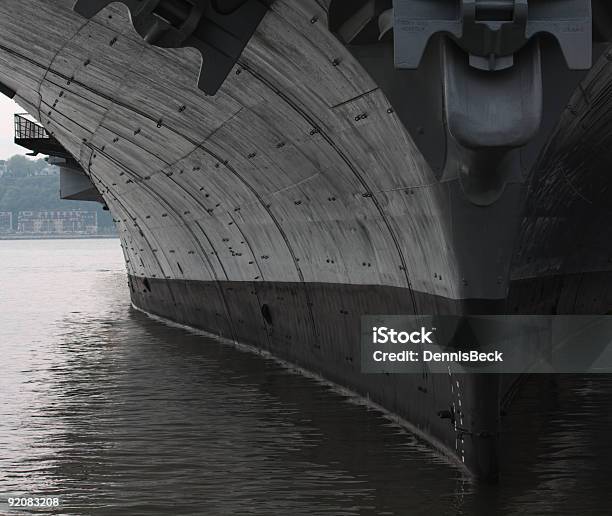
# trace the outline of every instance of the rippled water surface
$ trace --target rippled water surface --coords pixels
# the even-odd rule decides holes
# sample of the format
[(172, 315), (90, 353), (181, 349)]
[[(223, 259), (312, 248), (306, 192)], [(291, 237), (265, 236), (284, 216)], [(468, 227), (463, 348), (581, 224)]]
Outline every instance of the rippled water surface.
[(131, 308), (119, 240), (76, 240), (70, 241), (0, 241), (0, 514), (20, 514), (6, 505), (9, 496), (57, 496), (61, 506), (46, 512), (80, 515), (200, 514), (204, 515), (509, 514), (610, 514), (612, 475), (612, 379), (605, 377), (538, 378), (527, 382), (504, 424), (504, 479), (500, 487), (479, 486), (379, 413), (351, 401), (312, 380), (292, 374), (274, 362), (152, 320)]

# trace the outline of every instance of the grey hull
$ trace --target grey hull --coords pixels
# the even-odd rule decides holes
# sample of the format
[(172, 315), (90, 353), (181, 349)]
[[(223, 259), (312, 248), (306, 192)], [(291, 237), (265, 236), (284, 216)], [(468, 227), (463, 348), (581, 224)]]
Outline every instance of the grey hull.
[[(73, 11), (73, 0), (5, 0), (0, 3), (0, 84), (73, 156), (114, 215), (121, 240), (135, 305), (146, 311), (235, 340), (252, 343), (372, 399), (397, 414), (480, 477), (497, 478), (502, 407), (515, 378), (469, 375), (361, 375), (356, 351), (360, 315), (370, 313), (605, 313), (610, 309), (609, 284), (612, 254), (608, 213), (611, 67), (604, 46), (593, 71), (556, 75), (557, 65), (544, 69), (544, 87), (557, 93), (547, 95), (543, 127), (530, 146), (508, 157), (511, 171), (493, 202), (466, 196), (466, 182), (449, 172), (447, 164), (458, 165), (465, 156), (450, 141), (433, 108), (421, 109), (403, 87), (418, 84), (419, 76), (393, 73), (388, 81), (377, 66), (389, 57), (387, 48), (369, 56), (366, 49), (347, 48), (328, 28), (328, 3), (312, 0), (277, 0), (270, 7), (216, 95), (208, 95), (196, 87), (203, 57), (193, 49), (164, 49), (148, 45), (134, 29), (124, 5), (115, 3), (88, 20)], [(458, 402), (461, 395), (452, 421), (439, 416)], [(471, 154), (468, 162), (481, 163)]]

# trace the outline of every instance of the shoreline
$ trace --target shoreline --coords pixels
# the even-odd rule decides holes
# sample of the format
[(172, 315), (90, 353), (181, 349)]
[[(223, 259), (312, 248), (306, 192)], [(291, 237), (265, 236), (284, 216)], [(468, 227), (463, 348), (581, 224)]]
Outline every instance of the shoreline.
[(68, 234), (46, 235), (21, 235), (11, 234), (9, 235), (0, 235), (0, 240), (67, 240), (65, 239), (73, 240), (86, 239), (119, 239), (119, 235), (72, 235)]

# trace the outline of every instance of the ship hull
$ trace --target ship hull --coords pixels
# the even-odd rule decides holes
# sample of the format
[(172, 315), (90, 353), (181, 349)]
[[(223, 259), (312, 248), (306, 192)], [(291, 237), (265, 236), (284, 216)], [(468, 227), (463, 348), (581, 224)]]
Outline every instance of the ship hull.
[(312, 0), (276, 0), (263, 19), (216, 96), (209, 96), (196, 87), (203, 59), (192, 49), (160, 49), (147, 44), (134, 30), (125, 5), (112, 5), (88, 21), (73, 11), (73, 0), (5, 0), (0, 5), (0, 82), (73, 156), (112, 212), (121, 238), (134, 305), (149, 313), (261, 349), (353, 391), (393, 413), (477, 476), (497, 479), (502, 407), (507, 401), (516, 377), (472, 374), (368, 375), (360, 371), (359, 340), (360, 316), (372, 314), (606, 313), (612, 304), (608, 297), (612, 250), (607, 203), (610, 133), (610, 60), (604, 55), (590, 74), (574, 75), (571, 100), (559, 94), (533, 147), (512, 158), (517, 167), (491, 205), (471, 203), (459, 178), (447, 176), (431, 164), (438, 154), (457, 166), (447, 145), (432, 145), (426, 160), (417, 139), (434, 131), (445, 139), (444, 126), (403, 96), (403, 86), (417, 83), (395, 75), (385, 87), (375, 78), (384, 67), (366, 69), (364, 51), (357, 57), (328, 30), (328, 3)]
[[(451, 461), (469, 472), (489, 481), (496, 481), (499, 471), (498, 458), (500, 411), (508, 399), (518, 377), (512, 375), (454, 373), (449, 369), (448, 374), (429, 374), (425, 367), (422, 374), (365, 374), (361, 372), (360, 319), (363, 314), (381, 313), (402, 315), (411, 312), (410, 296), (407, 290), (382, 287), (329, 284), (302, 284), (255, 282), (222, 282), (216, 283), (158, 279), (146, 279), (131, 276), (129, 280), (134, 307), (148, 314), (218, 336), (225, 342), (245, 345), (262, 351), (296, 369), (316, 376), (361, 397), (387, 413), (431, 444)], [(429, 302), (446, 304), (450, 313), (459, 313), (455, 301), (430, 298)], [(310, 315), (306, 306), (313, 308)]]

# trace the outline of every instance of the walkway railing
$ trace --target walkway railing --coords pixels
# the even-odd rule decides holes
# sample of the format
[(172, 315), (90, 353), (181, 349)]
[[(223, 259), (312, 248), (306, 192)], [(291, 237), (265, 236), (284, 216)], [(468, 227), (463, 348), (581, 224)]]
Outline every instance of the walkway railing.
[(50, 139), (50, 135), (43, 126), (24, 116), (24, 114), (14, 114), (15, 132), (15, 140), (18, 144), (18, 140)]

